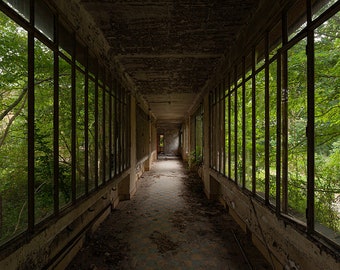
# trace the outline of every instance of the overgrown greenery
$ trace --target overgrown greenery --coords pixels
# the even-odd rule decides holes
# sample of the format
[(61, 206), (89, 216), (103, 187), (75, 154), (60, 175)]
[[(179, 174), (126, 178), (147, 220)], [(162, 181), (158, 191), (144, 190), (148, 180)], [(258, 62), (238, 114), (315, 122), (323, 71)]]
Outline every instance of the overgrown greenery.
[[(33, 149), (28, 143), (28, 41), (27, 32), (2, 13), (0, 13), (0, 202), (0, 242), (6, 241), (27, 228), (28, 174), (28, 148)], [(34, 188), (35, 224), (53, 214), (54, 204), (54, 128), (53, 122), (54, 116), (54, 52), (36, 38), (34, 44)], [(72, 121), (71, 117), (72, 105), (72, 84), (71, 77), (72, 71), (70, 62), (59, 57), (59, 170), (59, 209), (71, 202), (71, 169), (72, 157), (71, 153)], [(76, 153), (75, 158), (77, 162), (76, 171), (77, 196), (83, 195), (85, 191), (84, 178), (84, 139), (85, 135), (84, 76), (78, 69), (76, 79)], [(89, 89), (89, 108), (90, 142), (93, 142), (94, 134), (94, 83), (92, 82)], [(94, 177), (91, 177), (90, 188), (94, 187)], [(89, 174), (94, 175), (92, 162)], [(94, 151), (91, 147), (91, 157), (93, 161)]]
[(28, 161), (27, 154), (27, 94), (28, 90), (27, 85), (27, 33), (21, 28), (16, 25), (0, 12), (0, 184), (1, 214), (1, 239), (5, 239), (14, 235), (24, 230), (27, 225), (27, 165)]
[[(288, 62), (288, 86), (287, 99), (282, 102), (282, 107), (286, 107), (286, 113), (281, 110), (281, 121), (287, 121), (287, 168), (288, 178), (287, 187), (288, 201), (284, 200), (283, 191), (281, 182), (281, 194), (276, 194), (277, 116), (277, 62), (273, 61), (269, 67), (269, 123), (265, 122), (265, 69), (259, 70), (255, 75), (255, 85), (253, 85), (251, 70), (247, 71), (245, 85), (245, 97), (242, 96), (242, 84), (235, 85), (231, 83), (225, 99), (225, 149), (226, 153), (225, 162), (225, 174), (231, 179), (236, 180), (240, 186), (244, 182), (247, 189), (264, 198), (265, 192), (266, 165), (265, 160), (265, 126), (269, 125), (269, 201), (275, 205), (277, 195), (281, 196), (281, 205), (287, 204), (288, 214), (301, 221), (306, 221), (307, 198), (307, 175), (308, 167), (307, 156), (308, 152), (307, 139), (312, 134), (307, 134), (308, 118), (308, 111), (307, 102), (309, 94), (307, 84), (307, 57), (306, 52), (307, 38), (303, 38), (287, 50)], [(315, 229), (335, 240), (339, 236), (340, 228), (340, 105), (340, 14), (338, 13), (315, 30), (315, 95), (314, 99), (315, 105), (315, 138)], [(245, 137), (245, 167), (243, 167), (242, 144), (243, 130)], [(242, 98), (244, 98), (245, 123), (242, 122)], [(261, 67), (265, 61), (261, 61), (255, 68)], [(243, 170), (245, 170), (245, 179), (241, 179)], [(282, 140), (284, 134), (282, 129), (280, 135)], [(282, 166), (283, 152), (282, 153), (280, 166)], [(271, 57), (275, 55), (275, 51), (270, 53)], [(255, 187), (251, 181), (255, 179)], [(255, 87), (254, 97), (252, 91)], [(235, 135), (237, 144), (235, 147)], [(280, 177), (282, 180), (282, 169)]]
[[(340, 15), (339, 13), (315, 30), (315, 205), (316, 223), (329, 228), (339, 235), (340, 228), (340, 102)], [(288, 50), (288, 98), (287, 105), (288, 137), (288, 213), (304, 221), (307, 205), (307, 136), (306, 132), (307, 122), (307, 72), (306, 39), (303, 39)], [(255, 125), (256, 143), (256, 191), (260, 196), (264, 196), (265, 188), (265, 163), (264, 159), (265, 127), (265, 118), (264, 114), (265, 108), (265, 75), (262, 70), (256, 76), (256, 121)], [(270, 66), (270, 75), (269, 79), (270, 89), (269, 105), (270, 124), (270, 195), (272, 202), (275, 202), (276, 186), (276, 100), (276, 62)], [(245, 107), (246, 129), (246, 187), (251, 190), (252, 168), (252, 113), (251, 80), (247, 80), (246, 85)], [(230, 101), (230, 116), (226, 113), (226, 130), (228, 130), (228, 121), (231, 122), (230, 130), (231, 138), (226, 133), (226, 149), (231, 148), (231, 171), (234, 167), (234, 107), (235, 97), (231, 94)], [(234, 179), (234, 172), (229, 172), (228, 176)], [(238, 153), (242, 146), (238, 139)], [(237, 169), (242, 170), (241, 161)], [(243, 108), (238, 104), (238, 111)], [(225, 107), (228, 108), (228, 100)]]

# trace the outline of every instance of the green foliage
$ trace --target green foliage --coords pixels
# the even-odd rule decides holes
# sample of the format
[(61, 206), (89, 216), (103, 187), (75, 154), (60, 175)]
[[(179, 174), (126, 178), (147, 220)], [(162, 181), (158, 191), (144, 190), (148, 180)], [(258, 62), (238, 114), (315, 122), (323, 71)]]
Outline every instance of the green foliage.
[(192, 151), (189, 156), (189, 164), (188, 164), (190, 169), (195, 170), (200, 166), (203, 164), (203, 156), (201, 151), (195, 152), (197, 151)]
[[(340, 14), (338, 13), (315, 30), (315, 208), (316, 222), (339, 234), (340, 228), (340, 113)], [(308, 121), (307, 114), (307, 72), (306, 39), (303, 39), (288, 50), (288, 96), (287, 109), (288, 131), (288, 199), (289, 214), (293, 215), (297, 218), (304, 220), (307, 206), (307, 139), (306, 129)], [(246, 90), (245, 95), (245, 138), (246, 176), (245, 183), (247, 189), (252, 190), (252, 158), (256, 159), (256, 192), (262, 196), (265, 190), (265, 166), (264, 162), (265, 140), (265, 124), (264, 117), (265, 105), (264, 98), (265, 76), (263, 71), (256, 74), (255, 111), (256, 115), (255, 130), (256, 146), (252, 146), (252, 105), (252, 80), (245, 81)], [(269, 68), (269, 87), (270, 91), (269, 102), (269, 145), (270, 149), (269, 164), (269, 189), (270, 199), (275, 202), (276, 190), (276, 137), (277, 119), (276, 104), (277, 100), (276, 71), (276, 61)], [(227, 171), (227, 175), (234, 180), (234, 165), (235, 161), (234, 144), (235, 139), (234, 124), (234, 100), (232, 95), (229, 101), (226, 97), (226, 116), (225, 120), (226, 134), (226, 155), (230, 152), (231, 160), (226, 159), (227, 164), (231, 162), (231, 172)], [(252, 147), (256, 147), (256, 158), (252, 156)], [(238, 150), (243, 146), (238, 137)], [(238, 174), (242, 167), (238, 165)], [(241, 156), (237, 162), (241, 164)], [(230, 129), (228, 125), (230, 120)]]
[(2, 209), (0, 209), (2, 218), (2, 222), (0, 230), (0, 242), (1, 242), (22, 231), (27, 227), (27, 164), (28, 160), (27, 155), (27, 48), (27, 33), (0, 12), (0, 198), (2, 202)]

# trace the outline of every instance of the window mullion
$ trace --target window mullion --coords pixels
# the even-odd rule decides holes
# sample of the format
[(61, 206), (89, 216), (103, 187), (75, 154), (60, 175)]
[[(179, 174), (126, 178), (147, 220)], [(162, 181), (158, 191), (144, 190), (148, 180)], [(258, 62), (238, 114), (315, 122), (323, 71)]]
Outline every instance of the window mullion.
[(267, 31), (265, 39), (265, 202), (268, 206), (269, 204), (269, 196), (270, 190), (269, 192), (270, 186), (269, 187), (270, 176), (270, 142), (269, 144), (270, 138), (270, 116), (269, 112), (270, 106), (269, 94), (270, 96), (269, 89), (269, 34)]
[(71, 115), (72, 115), (71, 119), (72, 123), (71, 148), (71, 154), (72, 176), (71, 180), (72, 194), (72, 203), (75, 203), (76, 199), (76, 161), (76, 108), (76, 39), (75, 34), (74, 32), (72, 43), (73, 41), (72, 56), (71, 78), (71, 83), (72, 99), (71, 103), (72, 103), (71, 107), (72, 107), (71, 111), (72, 111)]
[(54, 121), (53, 125), (54, 133), (54, 148), (53, 152), (54, 156), (54, 175), (53, 173), (54, 181), (54, 214), (58, 216), (59, 210), (59, 37), (58, 16), (55, 16), (54, 23), (54, 39), (55, 43), (54, 54)]
[[(35, 200), (34, 195), (34, 178), (35, 176), (34, 171), (35, 157), (34, 153), (35, 148), (34, 143), (34, 128), (35, 130), (34, 121), (35, 117), (34, 108), (34, 99), (35, 101), (34, 92), (34, 75), (35, 77), (34, 68), (34, 27), (31, 27), (28, 32), (28, 232), (33, 234), (34, 228), (34, 216), (35, 218), (34, 209), (35, 209), (34, 204)], [(34, 1), (32, 0), (30, 2), (30, 25), (34, 26)]]
[(252, 191), (255, 195), (256, 191), (256, 73), (256, 57), (255, 46), (252, 50), (252, 162), (251, 160), (252, 168)]
[[(314, 229), (314, 184), (315, 162), (315, 158), (314, 154), (315, 150), (315, 144), (314, 140), (315, 136), (315, 100), (314, 67), (314, 31), (309, 26), (307, 37), (307, 83), (308, 81), (307, 90), (307, 129), (306, 127), (307, 143), (308, 147), (307, 148), (307, 209), (306, 213), (307, 223), (307, 231), (311, 233)], [(307, 27), (311, 24), (312, 20), (311, 4), (311, 0), (307, 0)]]
[[(281, 67), (281, 91), (282, 96), (281, 103), (282, 104), (281, 111), (282, 129), (281, 133), (282, 147), (282, 179), (282, 209), (283, 213), (287, 214), (288, 210), (288, 110), (288, 88), (287, 90), (288, 84), (288, 57), (286, 48), (282, 51), (281, 62), (282, 60)], [(288, 39), (287, 16), (285, 12), (282, 19), (282, 38), (283, 46), (287, 45)]]

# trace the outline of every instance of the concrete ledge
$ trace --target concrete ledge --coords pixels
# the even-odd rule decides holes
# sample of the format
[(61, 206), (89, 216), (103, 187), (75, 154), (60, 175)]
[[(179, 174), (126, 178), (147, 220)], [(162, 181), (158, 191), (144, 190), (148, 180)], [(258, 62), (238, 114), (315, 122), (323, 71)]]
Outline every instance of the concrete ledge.
[(229, 212), (230, 214), (233, 218), (238, 224), (245, 233), (247, 232), (247, 226), (245, 222), (243, 222), (243, 221), (238, 215), (235, 211), (234, 209), (230, 208), (229, 207)]
[(130, 193), (129, 196), (130, 194), (129, 199), (130, 199), (134, 196), (137, 190), (137, 183), (132, 187), (134, 188), (130, 189)]
[(75, 244), (69, 247), (71, 248), (68, 249), (58, 258), (59, 260), (55, 262), (52, 266), (48, 267), (48, 269), (63, 270), (69, 265), (72, 260), (82, 248), (85, 242), (86, 237), (84, 235), (74, 243)]
[[(254, 243), (266, 257), (275, 269), (339, 269), (339, 264), (340, 252), (335, 254), (328, 252), (326, 247), (323, 247), (321, 243), (311, 238), (307, 238), (305, 233), (297, 225), (292, 222), (287, 222), (284, 218), (279, 217), (260, 200), (256, 199), (251, 193), (244, 192), (239, 186), (222, 175), (211, 169), (209, 169), (210, 178), (212, 178), (220, 184), (220, 195), (229, 208), (229, 212), (244, 231), (250, 232)], [(205, 192), (208, 198), (213, 195), (206, 185)]]
[(97, 218), (91, 227), (89, 231), (90, 234), (93, 234), (98, 228), (103, 221), (110, 215), (111, 211), (111, 207), (110, 207), (108, 208), (107, 208), (101, 216)]
[(119, 202), (119, 197), (118, 196), (113, 200), (112, 205), (112, 207), (115, 208), (117, 207), (120, 201)]
[(266, 259), (267, 261), (271, 263), (271, 264), (275, 270), (283, 270), (284, 268), (282, 264), (279, 261), (274, 255), (269, 253), (267, 248), (266, 246), (256, 235), (252, 234), (251, 236), (252, 240), (253, 243)]
[(118, 195), (115, 191), (118, 183), (123, 179), (129, 176), (130, 170), (127, 170), (118, 177), (91, 195), (83, 201), (74, 206), (71, 206), (67, 213), (55, 219), (55, 222), (49, 222), (44, 228), (25, 244), (19, 247), (12, 253), (0, 261), (0, 269), (41, 269), (52, 268), (60, 265), (61, 270), (74, 255), (82, 244), (82, 239), (94, 223), (93, 229), (109, 215), (112, 203), (119, 201)]

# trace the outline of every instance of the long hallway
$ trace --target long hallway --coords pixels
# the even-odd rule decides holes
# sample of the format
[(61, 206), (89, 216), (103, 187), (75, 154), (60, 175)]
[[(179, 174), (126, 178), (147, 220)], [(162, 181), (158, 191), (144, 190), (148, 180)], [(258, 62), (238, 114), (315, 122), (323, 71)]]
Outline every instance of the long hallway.
[(89, 239), (84, 247), (71, 263), (68, 269), (193, 269), (272, 269), (267, 262), (222, 206), (218, 203), (209, 201), (205, 197), (201, 181), (197, 175), (186, 170), (180, 160), (168, 158), (156, 161), (151, 170), (147, 172), (141, 177), (136, 195), (131, 200), (121, 202), (109, 217)]

